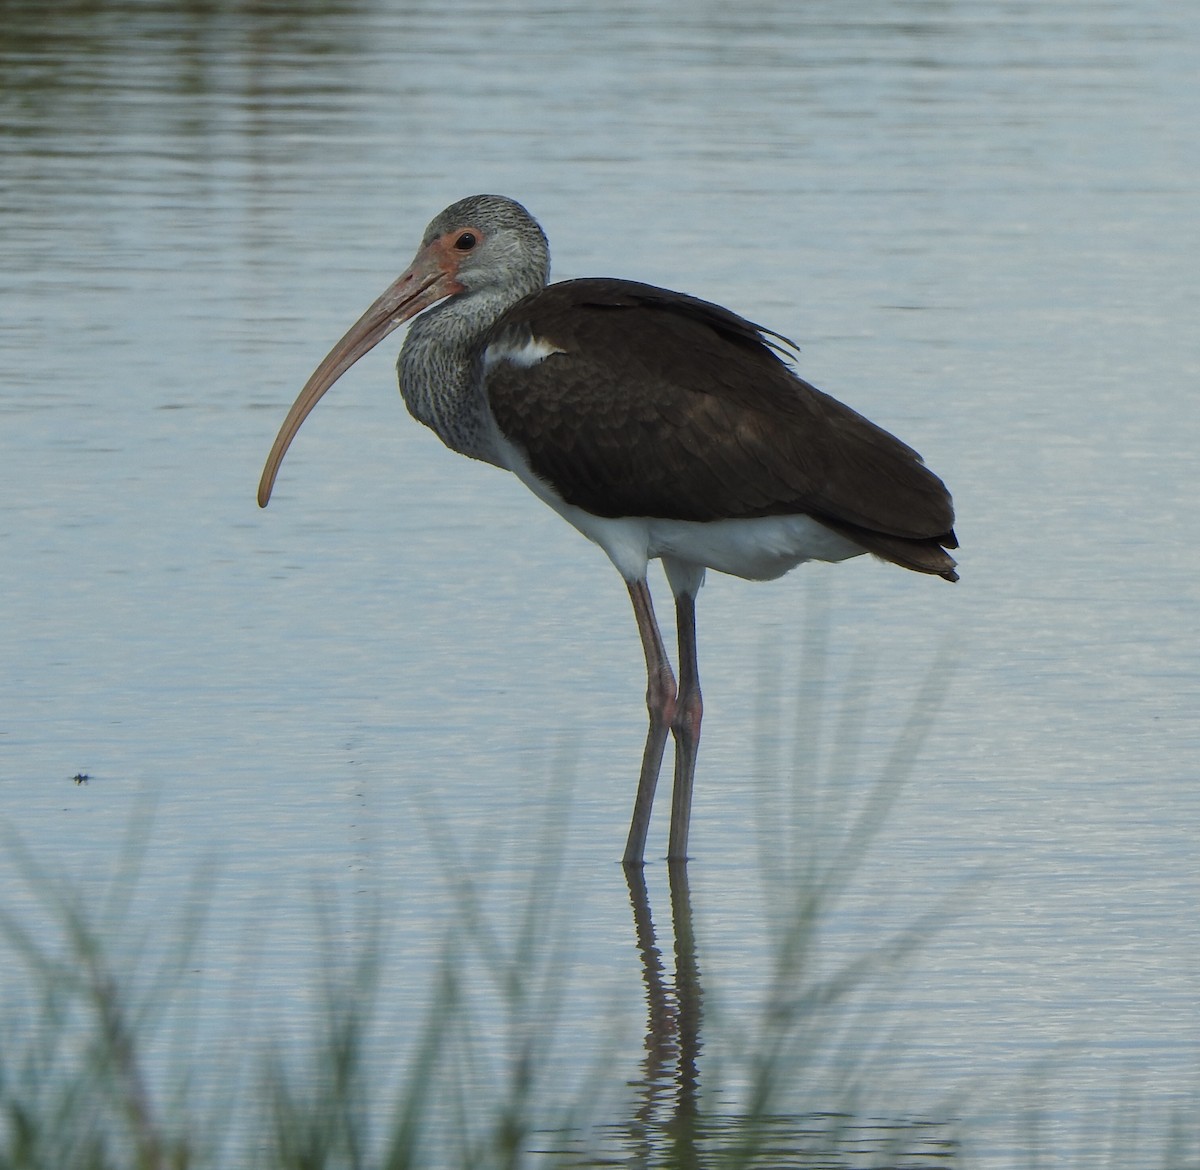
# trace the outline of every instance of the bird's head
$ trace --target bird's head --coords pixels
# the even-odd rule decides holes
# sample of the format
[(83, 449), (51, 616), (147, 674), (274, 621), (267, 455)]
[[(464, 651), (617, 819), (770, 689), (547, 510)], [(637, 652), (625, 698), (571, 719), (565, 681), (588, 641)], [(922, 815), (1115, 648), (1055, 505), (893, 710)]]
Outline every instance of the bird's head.
[(409, 270), (443, 277), (444, 295), (500, 288), (524, 295), (544, 286), (549, 276), (549, 246), (540, 226), (522, 205), (503, 196), (478, 195), (461, 200), (442, 211), (427, 227), (418, 253)]
[(257, 502), (265, 508), (283, 457), (299, 428), (321, 397), (350, 367), (402, 324), (434, 304), (466, 294), (499, 293), (506, 306), (545, 286), (550, 271), (548, 242), (538, 223), (518, 202), (498, 195), (477, 195), (458, 201), (439, 214), (426, 229), (420, 248), (409, 267), (386, 289), (321, 362), (293, 404), (277, 436), (260, 480)]

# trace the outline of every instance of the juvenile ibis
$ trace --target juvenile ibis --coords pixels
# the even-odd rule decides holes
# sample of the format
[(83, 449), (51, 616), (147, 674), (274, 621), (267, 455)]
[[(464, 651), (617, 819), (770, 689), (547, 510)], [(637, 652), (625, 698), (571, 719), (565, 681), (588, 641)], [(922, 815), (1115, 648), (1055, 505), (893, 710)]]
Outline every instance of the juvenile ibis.
[[(695, 639), (695, 599), (708, 569), (754, 580), (775, 579), (806, 560), (834, 562), (869, 553), (907, 569), (956, 581), (951, 495), (914, 450), (849, 408), (800, 379), (785, 360), (787, 339), (710, 302), (657, 287), (621, 279), (578, 279), (549, 285), (549, 249), (543, 230), (523, 206), (508, 198), (483, 194), (456, 202), (430, 222), (412, 265), (376, 300), (322, 361), (294, 402), (269, 452), (257, 499), (265, 507), (287, 447), (318, 400), (349, 367), (407, 320), (414, 319), (397, 362), (401, 393), (409, 411), (453, 450), (514, 473), (532, 492), (603, 549), (627, 584), (646, 660), (649, 724), (624, 862), (642, 864), (653, 799), (668, 733), (675, 739), (675, 769), (668, 857), (685, 859), (702, 710)], [(679, 678), (677, 684), (654, 613), (647, 581), (648, 563), (660, 559), (676, 603)]]

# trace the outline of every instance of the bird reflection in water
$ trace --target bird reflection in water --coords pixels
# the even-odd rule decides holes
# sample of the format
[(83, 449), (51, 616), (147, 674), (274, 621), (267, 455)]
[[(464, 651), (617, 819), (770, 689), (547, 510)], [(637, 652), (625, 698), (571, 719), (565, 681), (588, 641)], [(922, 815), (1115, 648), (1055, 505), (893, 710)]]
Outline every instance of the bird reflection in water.
[[(634, 1094), (623, 1122), (603, 1127), (605, 1154), (570, 1164), (657, 1167), (685, 1170), (710, 1165), (733, 1165), (760, 1170), (808, 1170), (813, 1166), (903, 1166), (908, 1170), (953, 1166), (960, 1149), (952, 1121), (943, 1118), (883, 1117), (856, 1114), (849, 1107), (858, 1097), (847, 1090), (842, 1109), (806, 1112), (828, 1102), (828, 1068), (818, 1084), (793, 1083), (787, 1071), (787, 1041), (779, 1048), (780, 1035), (809, 1021), (794, 1017), (811, 973), (799, 969), (777, 972), (796, 1003), (760, 1037), (775, 1049), (773, 1058), (751, 1053), (754, 1064), (749, 1102), (741, 1112), (711, 1083), (703, 1100), (701, 1075), (703, 998), (686, 862), (668, 862), (670, 897), (670, 945), (657, 932), (642, 866), (625, 866), (646, 1009), (641, 1075), (629, 1084)], [(666, 946), (672, 945), (673, 970), (663, 958)], [(808, 1054), (801, 1051), (792, 1054), (803, 1069)], [(814, 997), (811, 1009), (818, 1012), (820, 997)], [(787, 965), (786, 951), (777, 961)], [(794, 1039), (806, 1035), (801, 1026)]]
[(687, 866), (683, 861), (668, 862), (674, 956), (674, 977), (666, 973), (656, 934), (642, 866), (625, 866), (633, 914), (633, 921), (646, 996), (647, 1018), (641, 1079), (634, 1084), (639, 1094), (631, 1118), (629, 1139), (634, 1151), (647, 1159), (660, 1133), (669, 1134), (681, 1167), (693, 1164), (698, 1113), (700, 1036), (702, 1013), (702, 996), (693, 929)]

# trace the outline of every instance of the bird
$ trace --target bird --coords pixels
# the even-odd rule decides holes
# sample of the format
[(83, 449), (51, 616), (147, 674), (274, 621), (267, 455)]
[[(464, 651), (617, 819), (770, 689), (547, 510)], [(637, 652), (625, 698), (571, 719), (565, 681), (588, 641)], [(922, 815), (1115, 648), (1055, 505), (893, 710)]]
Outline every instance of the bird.
[[(918, 573), (957, 581), (951, 494), (913, 448), (801, 378), (794, 368), (795, 346), (784, 336), (698, 297), (626, 279), (584, 278), (550, 283), (550, 248), (542, 227), (520, 203), (500, 195), (476, 195), (452, 203), (428, 224), (412, 262), (333, 347), (301, 390), (280, 428), (258, 484), (258, 504), (266, 507), (287, 448), (318, 400), (352, 365), (404, 323), (411, 322), (396, 367), (407, 411), (455, 451), (507, 471), (605, 552), (628, 589), (646, 663), (648, 727), (623, 863), (643, 866), (652, 807), (668, 736), (676, 745), (667, 860), (686, 861), (695, 773), (703, 709), (696, 646), (696, 597), (708, 570), (752, 580), (774, 580), (805, 561), (839, 562), (865, 553)], [(652, 561), (660, 561), (674, 599), (678, 644), (677, 679), (656, 618), (647, 576)]]

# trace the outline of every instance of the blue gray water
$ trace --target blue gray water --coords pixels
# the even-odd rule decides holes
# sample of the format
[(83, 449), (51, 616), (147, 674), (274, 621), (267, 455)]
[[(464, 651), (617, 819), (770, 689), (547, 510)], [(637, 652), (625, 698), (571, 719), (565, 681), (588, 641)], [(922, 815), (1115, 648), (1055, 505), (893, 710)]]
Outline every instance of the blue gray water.
[[(558, 887), (571, 945), (563, 1027), (572, 1059), (635, 1080), (646, 1005), (620, 857), (643, 734), (643, 664), (623, 587), (600, 553), (496, 470), (456, 458), (407, 416), (395, 390), (391, 342), (359, 364), (319, 406), (290, 452), (269, 510), (253, 502), (261, 465), (288, 404), (329, 346), (409, 260), (428, 218), (459, 196), (493, 190), (523, 200), (549, 232), (557, 276), (626, 275), (719, 301), (798, 340), (802, 374), (916, 445), (956, 494), (963, 580), (954, 587), (865, 560), (806, 568), (770, 585), (712, 577), (700, 598), (701, 664), (707, 705), (689, 869), (711, 1074), (737, 1086), (737, 1060), (720, 1046), (759, 1016), (780, 931), (810, 859), (827, 856), (873, 792), (893, 800), (856, 876), (824, 926), (815, 970), (832, 972), (933, 912), (942, 929), (856, 997), (850, 1052), (895, 1036), (871, 1081), (885, 1116), (963, 1117), (979, 1164), (1007, 1165), (1037, 1111), (1047, 1145), (1083, 1156), (1110, 1139), (1132, 1097), (1151, 1112), (1196, 1089), (1200, 955), (1197, 474), (1200, 274), (1199, 13), (1188, 0), (1112, 3), (910, 0), (636, 4), (206, 3), (8, 4), (0, 63), (0, 816), (47, 868), (99, 889), (139, 816), (152, 814), (130, 928), (175, 921), (202, 872), (210, 920), (193, 975), (200, 1052), (218, 1035), (300, 1035), (311, 1013), (318, 903), (330, 901), (350, 941), (377, 906), (392, 944), (381, 1028), (404, 1051), (465, 894), (452, 877), (469, 868), (501, 940), (516, 932), (531, 858), (565, 835)], [(670, 949), (665, 866), (647, 869), (652, 914)], [(5, 872), (8, 904), (39, 921), (27, 879)], [(915, 709), (920, 733), (907, 770), (888, 763)], [(665, 804), (651, 833), (651, 857), (665, 852)]]

